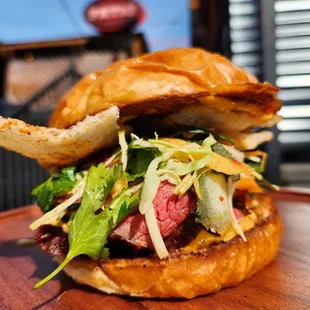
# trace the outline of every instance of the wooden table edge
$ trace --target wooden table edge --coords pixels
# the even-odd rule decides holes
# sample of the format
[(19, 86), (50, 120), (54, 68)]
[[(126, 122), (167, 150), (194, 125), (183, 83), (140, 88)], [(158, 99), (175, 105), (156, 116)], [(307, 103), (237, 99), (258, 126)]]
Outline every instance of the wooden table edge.
[(34, 213), (39, 212), (39, 207), (36, 205), (26, 205), (28, 206), (19, 207), (15, 209), (4, 211), (0, 212), (0, 219), (2, 219), (12, 217), (20, 214), (24, 214), (25, 212)]

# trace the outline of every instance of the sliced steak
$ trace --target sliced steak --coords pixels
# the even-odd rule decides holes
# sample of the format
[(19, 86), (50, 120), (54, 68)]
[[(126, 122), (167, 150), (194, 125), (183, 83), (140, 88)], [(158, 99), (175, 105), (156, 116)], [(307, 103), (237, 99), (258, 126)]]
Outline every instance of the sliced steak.
[(242, 210), (235, 208), (233, 208), (234, 215), (237, 221), (238, 222), (242, 221), (241, 220), (244, 216), (243, 212), (242, 211)]
[[(175, 186), (167, 182), (164, 182), (160, 184), (157, 194), (153, 201), (153, 203), (160, 231), (163, 238), (168, 237), (189, 215), (191, 211), (195, 210), (197, 206), (196, 199), (190, 192), (185, 193), (180, 199), (173, 193)], [(137, 213), (129, 216), (116, 227), (110, 235), (110, 239), (119, 239), (124, 240), (137, 247), (138, 248), (153, 248), (152, 243), (145, 220), (145, 216), (139, 213)]]
[(49, 254), (58, 256), (61, 255), (66, 255), (69, 247), (67, 233), (63, 232), (62, 228), (50, 225), (41, 225), (36, 234), (36, 241), (38, 246), (44, 251)]

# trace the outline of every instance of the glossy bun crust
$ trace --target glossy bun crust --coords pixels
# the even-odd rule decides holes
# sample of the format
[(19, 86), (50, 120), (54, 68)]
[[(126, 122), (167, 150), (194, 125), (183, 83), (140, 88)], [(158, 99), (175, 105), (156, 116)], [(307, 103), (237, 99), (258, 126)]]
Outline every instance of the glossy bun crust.
[(94, 261), (82, 259), (74, 259), (65, 268), (65, 272), (78, 282), (91, 286), (106, 293), (118, 294), (151, 298), (153, 297), (166, 298), (173, 297), (190, 298), (215, 292), (225, 287), (233, 286), (250, 277), (272, 261), (278, 251), (282, 230), (282, 224), (280, 218), (269, 196), (259, 202), (263, 205), (263, 213), (268, 211), (268, 216), (258, 221), (254, 227), (245, 233), (248, 242), (244, 242), (239, 236), (224, 243), (209, 246), (194, 252), (174, 251), (167, 259), (151, 258), (119, 259), (107, 259), (100, 261)]
[(93, 115), (112, 106), (119, 106), (121, 117), (144, 115), (149, 114), (167, 114), (178, 111), (178, 109), (198, 102), (198, 98), (204, 98), (210, 96), (217, 96), (239, 100), (247, 100), (250, 104), (248, 110), (254, 105), (258, 106), (261, 111), (267, 114), (274, 113), (281, 107), (275, 95), (279, 90), (268, 83), (259, 83), (255, 77), (234, 65), (225, 57), (195, 48), (179, 48), (151, 53), (140, 57), (114, 63), (104, 70), (93, 73), (85, 77), (61, 100), (51, 118), (49, 126), (57, 128), (67, 128), (82, 120), (88, 115)]

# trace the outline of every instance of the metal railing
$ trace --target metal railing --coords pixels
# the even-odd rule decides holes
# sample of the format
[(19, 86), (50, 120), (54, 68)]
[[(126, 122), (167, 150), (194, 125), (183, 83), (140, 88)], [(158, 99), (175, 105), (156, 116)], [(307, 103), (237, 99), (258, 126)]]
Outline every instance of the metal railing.
[[(8, 46), (0, 46), (0, 58), (5, 59), (5, 64), (2, 71), (0, 90), (1, 104), (0, 114), (6, 117), (15, 117), (33, 125), (46, 126), (54, 108), (61, 98), (83, 75), (105, 67), (117, 60), (125, 57), (138, 55), (147, 51), (147, 47), (142, 34), (121, 34), (112, 36), (87, 38), (64, 41), (31, 43)], [(0, 210), (6, 210), (29, 204), (34, 202), (30, 194), (32, 189), (47, 178), (48, 174), (36, 161), (0, 148)], [(48, 84), (36, 90), (32, 96), (23, 102), (12, 104), (5, 102), (5, 95), (6, 70), (10, 62), (17, 59), (26, 61), (40, 60), (44, 59), (44, 66), (57, 57), (68, 57), (67, 65), (62, 72), (54, 70), (53, 75), (58, 77), (52, 79)], [(39, 72), (32, 69), (32, 73), (28, 77)]]

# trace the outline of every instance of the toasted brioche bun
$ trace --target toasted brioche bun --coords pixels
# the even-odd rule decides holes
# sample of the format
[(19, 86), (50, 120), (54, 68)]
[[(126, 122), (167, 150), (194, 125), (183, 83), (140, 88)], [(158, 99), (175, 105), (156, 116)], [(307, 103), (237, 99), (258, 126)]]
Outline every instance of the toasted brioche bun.
[[(261, 218), (254, 227), (245, 233), (248, 242), (244, 242), (239, 235), (228, 241), (206, 247), (193, 252), (186, 252), (182, 250), (176, 250), (167, 258), (161, 260), (155, 257), (150, 258), (120, 259), (107, 259), (96, 261), (76, 258), (65, 267), (65, 272), (77, 282), (88, 285), (109, 294), (118, 294), (150, 298), (154, 297), (165, 298), (173, 297), (190, 298), (215, 292), (225, 287), (233, 286), (250, 277), (272, 261), (276, 254), (279, 246), (282, 230), (282, 224), (280, 218), (269, 197), (260, 200), (260, 214)], [(57, 257), (60, 263), (64, 258)]]
[[(88, 157), (97, 151), (117, 145), (117, 132), (121, 128), (143, 135), (153, 135), (155, 131), (162, 135), (180, 130), (185, 127), (207, 129), (229, 136), (240, 137), (254, 128), (274, 126), (281, 118), (276, 113), (281, 105), (276, 96), (278, 89), (267, 83), (259, 83), (255, 77), (234, 65), (224, 57), (195, 48), (182, 48), (162, 51), (116, 63), (104, 70), (86, 76), (66, 95), (56, 107), (49, 124), (51, 128), (33, 126), (19, 120), (0, 117), (0, 146), (28, 157), (36, 159), (44, 167), (52, 171), (73, 164)], [(236, 145), (244, 149), (254, 148), (260, 143), (271, 140), (265, 136), (261, 139), (251, 139), (244, 135), (241, 142), (237, 138)]]
[[(238, 111), (255, 112), (255, 114), (272, 115), (281, 107), (275, 95), (279, 90), (268, 83), (259, 83), (253, 75), (234, 65), (225, 57), (196, 48), (178, 48), (152, 53), (139, 57), (117, 62), (113, 64), (104, 70), (93, 73), (83, 78), (61, 101), (56, 107), (49, 123), (50, 127), (61, 128), (67, 128), (82, 120), (88, 115), (92, 115), (116, 105), (120, 110), (120, 117), (125, 119), (148, 114), (159, 114), (164, 115), (176, 112), (183, 107), (201, 103), (205, 105), (212, 104), (204, 99), (211, 97), (231, 98), (235, 103), (226, 109), (237, 108)], [(241, 100), (248, 103), (238, 105), (237, 102)], [(215, 106), (222, 105), (218, 101)]]

